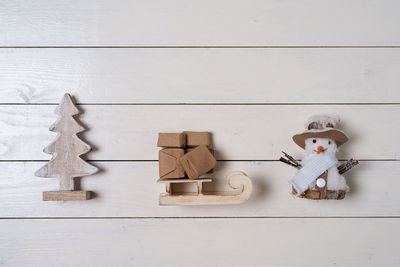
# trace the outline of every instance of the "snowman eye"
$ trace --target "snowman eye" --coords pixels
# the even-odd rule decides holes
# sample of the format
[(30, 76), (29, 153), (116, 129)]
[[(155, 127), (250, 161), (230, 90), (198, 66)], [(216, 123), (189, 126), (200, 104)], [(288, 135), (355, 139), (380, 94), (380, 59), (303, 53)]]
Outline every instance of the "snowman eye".
[(312, 142), (315, 143), (317, 142), (314, 138)]

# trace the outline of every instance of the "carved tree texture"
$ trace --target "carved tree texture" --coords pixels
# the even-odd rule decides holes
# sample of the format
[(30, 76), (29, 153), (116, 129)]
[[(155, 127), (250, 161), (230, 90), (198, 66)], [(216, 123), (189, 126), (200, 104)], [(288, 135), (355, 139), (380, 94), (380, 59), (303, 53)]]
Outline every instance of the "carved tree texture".
[(90, 151), (91, 149), (89, 145), (80, 140), (77, 134), (85, 130), (83, 127), (77, 123), (73, 116), (79, 114), (79, 110), (74, 105), (69, 94), (65, 94), (55, 112), (59, 116), (56, 122), (50, 127), (50, 131), (56, 132), (58, 134), (55, 140), (48, 146), (44, 150), (44, 152), (53, 155), (52, 159), (44, 166), (37, 171), (34, 175), (41, 177), (47, 177), (60, 178), (60, 190), (74, 190), (74, 177), (78, 177), (88, 175), (95, 173), (98, 169), (81, 159), (80, 156)]

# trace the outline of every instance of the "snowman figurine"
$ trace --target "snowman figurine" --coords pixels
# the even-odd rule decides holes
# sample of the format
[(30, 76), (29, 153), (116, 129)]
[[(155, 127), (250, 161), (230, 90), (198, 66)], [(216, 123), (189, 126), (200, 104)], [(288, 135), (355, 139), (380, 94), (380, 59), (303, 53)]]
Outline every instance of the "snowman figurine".
[(306, 151), (301, 165), (286, 153), (285, 154), (290, 160), (283, 159), (284, 162), (294, 166), (300, 170), (297, 173), (290, 181), (293, 187), (293, 194), (303, 198), (316, 199), (342, 199), (349, 190), (349, 188), (342, 173), (359, 163), (357, 161), (351, 160), (346, 163), (339, 166), (336, 156), (339, 147), (348, 141), (348, 137), (341, 131), (336, 128), (336, 121), (330, 117), (322, 116), (313, 116), (306, 122), (306, 130), (302, 133), (293, 136), (293, 141)]

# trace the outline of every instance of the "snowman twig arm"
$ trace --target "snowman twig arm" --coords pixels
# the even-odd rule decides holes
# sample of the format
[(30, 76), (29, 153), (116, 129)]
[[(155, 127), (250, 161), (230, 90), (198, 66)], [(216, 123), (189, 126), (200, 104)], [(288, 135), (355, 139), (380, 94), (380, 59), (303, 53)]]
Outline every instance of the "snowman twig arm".
[[(342, 164), (339, 166), (338, 167), (339, 174), (343, 174), (345, 173), (354, 167), (359, 164), (358, 160), (351, 159), (346, 162)], [(301, 169), (302, 165), (296, 160), (291, 156), (283, 151), (282, 152), (286, 158), (282, 157), (279, 160), (282, 162), (298, 169)]]
[(354, 167), (359, 164), (358, 160), (351, 159), (346, 162), (342, 164), (338, 167), (339, 174), (343, 174), (348, 171)]
[(282, 157), (279, 159), (282, 163), (283, 162), (293, 167), (300, 169), (301, 167), (302, 166), (297, 166), (291, 162), (286, 159)]
[(281, 157), (279, 160), (298, 169), (300, 169), (302, 166), (298, 161), (288, 154), (286, 152), (282, 151), (282, 152), (286, 158)]

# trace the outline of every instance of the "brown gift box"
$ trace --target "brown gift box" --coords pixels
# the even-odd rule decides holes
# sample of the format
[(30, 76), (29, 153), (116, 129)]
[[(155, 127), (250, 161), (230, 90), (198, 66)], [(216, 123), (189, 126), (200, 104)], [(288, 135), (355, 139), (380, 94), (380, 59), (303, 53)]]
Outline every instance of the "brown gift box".
[(180, 158), (180, 162), (187, 174), (190, 179), (196, 179), (213, 169), (216, 166), (217, 162), (209, 150), (205, 145), (203, 145), (196, 148), (182, 157)]
[(186, 135), (186, 143), (188, 147), (194, 147), (202, 145), (208, 146), (209, 148), (211, 140), (209, 132), (184, 132)]
[(174, 178), (184, 178), (185, 176), (185, 172), (179, 160), (183, 155), (184, 157), (184, 150), (179, 148), (166, 148), (159, 151), (159, 175), (161, 179)]
[[(194, 150), (195, 149), (197, 148), (195, 147), (190, 147), (192, 148), (187, 148), (185, 149), (185, 153), (188, 153)], [(211, 154), (215, 157), (215, 150), (210, 148), (208, 148)], [(206, 173), (212, 173), (213, 171), (213, 169), (211, 169), (211, 170)]]
[(171, 147), (182, 148), (186, 146), (186, 135), (183, 133), (159, 133), (158, 135), (158, 139), (157, 146), (160, 147)]

